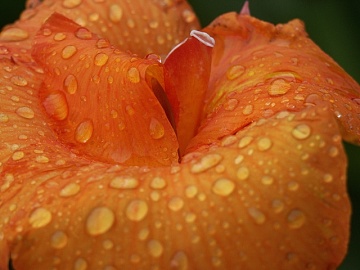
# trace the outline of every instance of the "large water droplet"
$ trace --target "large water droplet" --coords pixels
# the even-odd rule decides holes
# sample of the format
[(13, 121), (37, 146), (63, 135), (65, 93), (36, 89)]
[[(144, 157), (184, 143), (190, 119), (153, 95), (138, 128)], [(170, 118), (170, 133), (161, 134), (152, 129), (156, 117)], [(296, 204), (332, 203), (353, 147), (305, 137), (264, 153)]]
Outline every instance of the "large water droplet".
[(151, 182), (150, 185), (151, 188), (156, 189), (161, 189), (165, 188), (167, 184), (164, 178), (160, 177), (154, 177)]
[(66, 234), (62, 231), (57, 231), (52, 235), (51, 240), (51, 246), (56, 249), (60, 249), (64, 248), (67, 244), (68, 242), (68, 238)]
[(128, 78), (130, 82), (135, 83), (139, 83), (140, 81), (140, 75), (139, 71), (136, 67), (132, 67), (128, 70), (127, 74), (127, 78)]
[(78, 125), (75, 132), (75, 140), (80, 143), (86, 143), (92, 137), (94, 128), (93, 126), (93, 122), (90, 120), (85, 120)]
[(271, 84), (268, 90), (269, 95), (274, 96), (283, 95), (287, 93), (291, 88), (291, 84), (283, 79), (275, 79)]
[(129, 220), (134, 221), (139, 221), (143, 220), (146, 216), (148, 212), (148, 205), (145, 201), (136, 199), (136, 200), (131, 201), (128, 205), (126, 209), (126, 215)]
[(165, 131), (164, 127), (157, 119), (153, 118), (151, 118), (149, 127), (150, 135), (153, 139), (159, 139), (163, 137), (165, 133)]
[(23, 107), (21, 107), (16, 110), (16, 114), (26, 119), (33, 119), (35, 115), (34, 111), (30, 108), (25, 106)]
[(10, 27), (12, 28), (4, 29), (0, 34), (0, 41), (21, 41), (26, 39), (29, 37), (29, 33), (25, 30), (17, 27)]
[(308, 138), (311, 134), (311, 128), (306, 124), (299, 124), (292, 130), (292, 134), (294, 138), (301, 140)]
[(29, 218), (29, 222), (33, 228), (39, 228), (43, 227), (47, 225), (51, 222), (52, 218), (52, 216), (51, 212), (44, 208), (36, 208), (31, 214)]
[(240, 180), (245, 180), (249, 177), (250, 173), (250, 169), (249, 171), (248, 167), (243, 166), (241, 167), (237, 170), (237, 178)]
[(112, 179), (109, 185), (110, 187), (118, 189), (133, 189), (138, 187), (139, 186), (139, 182), (136, 178), (132, 177), (119, 176)]
[(272, 147), (272, 143), (271, 139), (270, 139), (266, 137), (259, 139), (257, 143), (258, 150), (260, 151), (264, 151), (268, 150)]
[(64, 47), (62, 51), (62, 54), (61, 55), (63, 59), (68, 59), (72, 57), (77, 51), (77, 48), (76, 47), (72, 45), (67, 45), (69, 46)]
[(76, 183), (70, 183), (60, 190), (60, 196), (63, 197), (70, 197), (76, 195), (80, 190), (80, 185)]
[(65, 96), (62, 92), (58, 91), (48, 95), (43, 101), (43, 105), (47, 113), (53, 118), (60, 121), (66, 119), (68, 115), (69, 111), (68, 104)]
[(222, 196), (226, 196), (230, 195), (233, 192), (235, 188), (235, 184), (234, 182), (230, 180), (225, 178), (222, 178), (215, 181), (212, 187), (212, 191), (216, 194)]
[(23, 159), (21, 158), (24, 158), (25, 155), (23, 151), (17, 151), (13, 153), (12, 158), (15, 162), (16, 161)]
[(94, 61), (94, 63), (95, 65), (100, 67), (106, 64), (109, 58), (109, 56), (107, 54), (103, 53), (99, 53), (95, 56)]
[(71, 74), (67, 76), (64, 81), (64, 89), (70, 94), (75, 94), (78, 88), (78, 83), (76, 77), (73, 75)]
[(222, 156), (218, 154), (208, 154), (201, 158), (200, 161), (199, 161), (192, 165), (190, 171), (193, 173), (200, 173), (205, 171), (209, 169), (214, 167), (219, 164), (222, 159)]
[(108, 231), (113, 225), (115, 221), (115, 216), (113, 212), (113, 211), (106, 207), (98, 207), (93, 209), (87, 218), (86, 223), (86, 229), (89, 234), (94, 236), (102, 234)]
[(75, 35), (77, 38), (85, 40), (88, 40), (92, 38), (92, 34), (88, 29), (84, 28), (80, 28), (76, 31)]

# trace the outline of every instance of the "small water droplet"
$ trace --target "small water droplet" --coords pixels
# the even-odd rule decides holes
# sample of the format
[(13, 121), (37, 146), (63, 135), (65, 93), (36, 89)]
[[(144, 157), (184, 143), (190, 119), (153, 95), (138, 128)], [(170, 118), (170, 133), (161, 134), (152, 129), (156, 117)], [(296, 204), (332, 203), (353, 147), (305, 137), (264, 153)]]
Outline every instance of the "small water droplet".
[(167, 184), (165, 180), (161, 177), (154, 177), (151, 182), (150, 185), (151, 188), (156, 189), (161, 189), (165, 188)]
[(171, 260), (170, 265), (171, 269), (182, 270), (188, 270), (189, 268), (188, 258), (186, 254), (182, 251), (179, 251), (175, 253)]
[(99, 53), (95, 56), (94, 63), (95, 65), (100, 67), (106, 64), (109, 58), (109, 56), (107, 54), (103, 53)]
[(68, 242), (68, 238), (66, 234), (62, 231), (57, 231), (52, 235), (51, 240), (51, 246), (56, 249), (60, 249), (64, 248), (67, 244)]
[(102, 244), (103, 248), (106, 250), (110, 250), (114, 247), (114, 243), (110, 240), (104, 240)]
[(92, 34), (88, 29), (84, 28), (80, 28), (76, 31), (75, 36), (78, 38), (84, 40), (88, 40), (92, 38)]
[(295, 191), (299, 189), (299, 183), (298, 183), (294, 181), (290, 181), (287, 186), (290, 191)]
[(272, 146), (272, 142), (271, 139), (270, 139), (266, 137), (259, 139), (257, 143), (258, 150), (261, 151), (265, 151), (269, 150)]
[(185, 195), (189, 198), (194, 198), (198, 193), (198, 188), (196, 186), (192, 185), (191, 185), (187, 187), (186, 187), (185, 191)]
[(80, 143), (86, 143), (89, 141), (93, 134), (93, 128), (94, 130), (93, 123), (91, 120), (85, 120), (78, 125), (75, 132), (75, 140)]
[(146, 240), (148, 237), (150, 233), (150, 230), (148, 228), (144, 228), (140, 230), (138, 234), (138, 239), (142, 241)]
[(242, 112), (244, 116), (245, 115), (249, 115), (252, 114), (253, 110), (253, 105), (249, 104), (245, 106)]
[(68, 104), (65, 96), (62, 92), (58, 91), (48, 95), (43, 101), (43, 105), (45, 109), (49, 116), (56, 120), (60, 121), (66, 119), (68, 115), (69, 111)]
[(78, 88), (78, 83), (76, 77), (74, 75), (70, 74), (65, 78), (64, 83), (63, 85), (65, 90), (70, 94), (75, 94)]
[(268, 90), (269, 95), (274, 96), (283, 95), (287, 93), (291, 88), (291, 84), (283, 79), (275, 79), (271, 84)]
[(256, 223), (260, 225), (261, 224), (265, 223), (266, 219), (266, 217), (263, 212), (259, 210), (260, 209), (254, 207), (250, 207), (249, 209), (248, 207), (248, 212), (251, 217), (252, 217), (255, 222)]
[(249, 136), (243, 136), (245, 137), (241, 138), (238, 144), (239, 149), (240, 148), (244, 148), (250, 144), (253, 140), (253, 137)]
[(159, 241), (155, 240), (150, 240), (147, 244), (148, 252), (149, 250), (150, 255), (156, 258), (160, 257), (162, 255), (163, 251), (163, 247), (161, 243)]
[(209, 169), (214, 167), (219, 164), (222, 159), (222, 156), (218, 154), (210, 154), (203, 156), (200, 160), (192, 165), (190, 171), (193, 173), (200, 173), (205, 171)]
[(184, 202), (182, 198), (178, 197), (173, 197), (173, 199), (172, 197), (168, 203), (168, 206), (170, 210), (174, 211), (178, 211), (182, 209), (184, 205)]
[(5, 114), (4, 113), (0, 113), (0, 123), (5, 123), (9, 121), (9, 117)]
[(33, 228), (39, 228), (43, 227), (47, 225), (51, 222), (52, 218), (52, 216), (51, 212), (44, 208), (36, 208), (31, 214), (29, 218), (29, 222)]
[(109, 17), (111, 21), (116, 23), (120, 21), (123, 15), (123, 11), (121, 7), (119, 5), (115, 4), (114, 4), (110, 6), (109, 11)]
[(23, 77), (15, 75), (16, 76), (12, 76), (10, 80), (12, 83), (18, 86), (26, 86), (28, 84), (27, 80)]
[(108, 40), (104, 39), (103, 40), (102, 38), (98, 40), (96, 44), (97, 48), (101, 49), (108, 48), (110, 45)]
[(136, 178), (132, 177), (119, 176), (112, 179), (109, 185), (110, 187), (118, 189), (133, 189), (138, 187), (139, 186), (139, 182)]
[(76, 47), (72, 45), (67, 45), (69, 46), (64, 47), (62, 51), (62, 54), (61, 55), (63, 59), (68, 59), (72, 57), (77, 51), (77, 48)]
[(222, 178), (217, 180), (213, 183), (212, 190), (214, 193), (220, 196), (227, 196), (231, 194), (234, 190), (235, 188), (235, 184), (234, 182), (230, 180), (225, 178)]
[(339, 152), (339, 149), (337, 147), (333, 146), (331, 147), (330, 147), (328, 152), (330, 157), (334, 157), (333, 158), (338, 156)]
[(196, 18), (197, 18), (195, 14), (192, 10), (188, 9), (186, 9), (182, 12), (182, 16), (185, 22), (190, 23), (196, 20)]
[(301, 140), (308, 138), (311, 134), (311, 128), (306, 124), (299, 124), (292, 130), (292, 134), (294, 138)]
[(266, 176), (268, 175), (264, 176), (261, 178), (261, 180), (262, 184), (266, 185), (270, 185), (274, 182), (274, 178), (271, 176)]
[(232, 111), (236, 108), (238, 104), (238, 100), (236, 99), (232, 99), (234, 98), (227, 100), (225, 104), (224, 105), (224, 109), (227, 111)]
[(70, 197), (76, 195), (80, 190), (80, 185), (79, 185), (76, 183), (69, 183), (69, 184), (62, 188), (60, 191), (59, 195), (62, 197)]
[(130, 82), (135, 83), (139, 83), (140, 81), (140, 75), (139, 71), (136, 67), (132, 67), (128, 70), (127, 74), (127, 78), (128, 78)]
[(86, 223), (86, 229), (89, 234), (93, 236), (94, 236), (106, 233), (113, 225), (115, 221), (115, 216), (112, 210), (106, 207), (95, 207), (91, 212), (87, 218)]
[(20, 159), (24, 158), (25, 155), (23, 151), (16, 151), (18, 152), (14, 152), (12, 156), (12, 159), (15, 161), (22, 160)]
[(74, 266), (74, 270), (86, 270), (88, 266), (88, 264), (86, 260), (82, 258), (79, 258), (75, 261)]
[(55, 34), (53, 39), (56, 41), (60, 41), (65, 40), (67, 36), (63, 33), (57, 33)]
[(126, 209), (126, 215), (129, 220), (134, 221), (139, 221), (143, 220), (146, 216), (148, 212), (148, 205), (145, 201), (136, 199), (134, 200), (132, 200), (128, 205)]
[(244, 67), (240, 65), (235, 65), (231, 67), (227, 70), (227, 71), (226, 75), (229, 80), (233, 80), (241, 76), (245, 73), (245, 67)]
[(64, 6), (62, 7), (69, 8), (74, 8), (78, 6), (82, 3), (82, 0), (63, 0), (62, 4)]
[(16, 114), (26, 119), (33, 119), (35, 115), (34, 111), (30, 108), (25, 106), (23, 107), (21, 107), (16, 110)]
[(164, 136), (165, 132), (164, 126), (156, 119), (155, 118), (151, 118), (149, 127), (150, 135), (153, 139), (160, 139)]
[(298, 209), (294, 209), (289, 212), (287, 217), (288, 225), (291, 229), (297, 229), (303, 226), (306, 220), (305, 214), (300, 210)]
[(323, 176), (324, 183), (325, 182), (326, 183), (331, 183), (333, 181), (333, 177), (332, 174), (328, 174), (330, 173), (326, 174)]

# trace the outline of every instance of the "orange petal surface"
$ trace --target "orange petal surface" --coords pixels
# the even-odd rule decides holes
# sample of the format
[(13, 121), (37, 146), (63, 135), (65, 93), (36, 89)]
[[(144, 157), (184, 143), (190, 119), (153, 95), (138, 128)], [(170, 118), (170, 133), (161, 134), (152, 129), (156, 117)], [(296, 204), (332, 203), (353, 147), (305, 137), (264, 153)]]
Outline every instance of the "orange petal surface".
[(360, 86), (327, 55), (318, 48), (307, 36), (302, 21), (294, 20), (286, 24), (274, 25), (257, 19), (245, 14), (229, 13), (219, 17), (204, 30), (214, 37), (216, 44), (213, 51), (212, 69), (206, 108), (204, 110), (204, 119), (201, 125), (199, 134), (191, 143), (193, 149), (206, 141), (210, 143), (218, 139), (235, 132), (261, 117), (268, 117), (281, 110), (298, 111), (308, 104), (316, 104), (322, 101), (327, 102), (331, 107), (342, 128), (342, 134), (344, 138), (352, 142), (359, 143), (360, 137), (360, 107), (359, 103), (360, 93)]
[(295, 113), (285, 111), (267, 119), (263, 119), (231, 136), (225, 138), (210, 148), (203, 148), (201, 152), (188, 154), (179, 166), (156, 168), (123, 167), (88, 161), (73, 155), (57, 142), (45, 139), (37, 144), (22, 150), (22, 158), (8, 161), (1, 176), (1, 190), (0, 227), (3, 233), (0, 246), (12, 260), (15, 269), (26, 269), (30, 265), (37, 269), (82, 269), (147, 269), (151, 266), (161, 269), (304, 269), (309, 268), (336, 269), (344, 256), (348, 240), (350, 207), (345, 188), (345, 156), (336, 122), (327, 108), (322, 106)]

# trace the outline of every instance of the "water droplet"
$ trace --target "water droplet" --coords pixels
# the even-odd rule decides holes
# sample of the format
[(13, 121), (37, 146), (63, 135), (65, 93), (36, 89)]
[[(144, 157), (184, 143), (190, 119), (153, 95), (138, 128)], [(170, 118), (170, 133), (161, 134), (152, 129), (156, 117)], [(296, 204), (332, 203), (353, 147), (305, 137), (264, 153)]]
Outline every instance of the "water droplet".
[(63, 197), (70, 197), (76, 195), (80, 190), (80, 185), (79, 185), (76, 183), (70, 183), (64, 187), (60, 190), (60, 196)]
[(188, 262), (188, 258), (186, 254), (187, 253), (181, 252), (183, 251), (179, 251), (175, 253), (175, 254), (172, 258), (170, 264), (171, 269), (182, 270), (187, 270), (189, 267)]
[(94, 63), (95, 65), (100, 67), (106, 64), (109, 58), (109, 56), (107, 54), (103, 53), (99, 53), (95, 56)]
[(268, 90), (269, 95), (274, 96), (283, 95), (287, 93), (291, 88), (291, 84), (283, 79), (275, 79), (271, 84)]
[(164, 126), (156, 119), (155, 118), (151, 118), (149, 127), (150, 135), (153, 139), (160, 139), (164, 136), (165, 132)]
[(271, 139), (265, 137), (260, 139), (259, 139), (257, 143), (258, 150), (260, 151), (264, 151), (268, 150), (272, 147), (272, 143)]
[(74, 8), (78, 6), (82, 3), (82, 0), (63, 0), (62, 4), (64, 6), (62, 7), (69, 8)]
[(114, 243), (110, 240), (104, 240), (102, 244), (103, 248), (106, 250), (110, 250), (114, 247)]
[(93, 134), (93, 122), (90, 120), (85, 120), (78, 125), (75, 132), (75, 140), (80, 143), (85, 143), (89, 141)]
[(92, 38), (92, 34), (88, 29), (84, 28), (80, 28), (76, 31), (75, 36), (78, 38), (84, 40), (88, 40)]
[(109, 185), (110, 187), (118, 189), (133, 189), (138, 187), (139, 186), (139, 182), (136, 178), (132, 177), (119, 176), (112, 179)]
[(101, 49), (108, 48), (110, 45), (108, 40), (104, 39), (103, 40), (102, 38), (98, 40), (96, 44), (97, 48)]
[(75, 261), (74, 266), (74, 270), (86, 270), (88, 266), (88, 265), (87, 261), (82, 258), (79, 258)]
[(193, 213), (187, 213), (185, 217), (185, 221), (188, 223), (193, 223), (196, 219), (196, 215)]
[(65, 90), (70, 94), (75, 94), (78, 88), (78, 83), (76, 77), (74, 75), (70, 74), (65, 78), (64, 83), (63, 85)]
[(146, 216), (148, 212), (148, 205), (145, 201), (135, 199), (137, 200), (132, 200), (128, 205), (126, 209), (126, 215), (130, 221), (139, 221), (143, 220)]
[(27, 107), (21, 107), (16, 110), (16, 114), (26, 119), (33, 119), (35, 115), (34, 111), (31, 108)]
[(185, 22), (190, 23), (196, 20), (196, 18), (197, 18), (195, 14), (192, 10), (188, 9), (186, 9), (182, 12), (182, 16)]
[(248, 208), (248, 210), (249, 214), (258, 225), (265, 223), (266, 219), (266, 217), (263, 212), (259, 210), (260, 209), (253, 207)]
[(10, 80), (12, 83), (18, 86), (26, 86), (28, 83), (26, 79), (20, 76), (14, 75), (16, 76), (12, 76)]
[(12, 159), (15, 161), (22, 160), (20, 159), (24, 158), (25, 155), (23, 151), (16, 151), (18, 152), (14, 152), (12, 156)]
[(61, 41), (65, 39), (66, 39), (66, 35), (63, 33), (56, 33), (54, 36), (54, 40), (57, 41)]
[(330, 147), (328, 152), (330, 157), (334, 157), (333, 158), (338, 156), (339, 152), (338, 148), (334, 146), (332, 147)]
[(68, 59), (72, 57), (77, 51), (77, 48), (76, 47), (72, 45), (67, 45), (69, 46), (64, 47), (62, 51), (62, 54), (61, 55), (63, 59)]
[(266, 176), (268, 175), (264, 176), (261, 178), (261, 180), (262, 184), (266, 185), (270, 185), (274, 182), (274, 178), (271, 176)]
[(56, 249), (61, 249), (65, 247), (67, 245), (68, 239), (67, 235), (62, 231), (57, 231), (52, 235), (51, 240), (51, 246)]
[(226, 75), (229, 80), (233, 80), (241, 76), (245, 73), (245, 67), (244, 67), (240, 65), (235, 65), (231, 67), (227, 70), (227, 71)]
[(333, 177), (332, 174), (325, 174), (323, 177), (324, 182), (327, 183), (331, 183), (333, 181)]
[(210, 154), (203, 156), (199, 161), (192, 165), (190, 171), (193, 173), (200, 173), (205, 171), (209, 169), (214, 167), (219, 164), (222, 159), (222, 156), (218, 154)]
[(146, 240), (148, 237), (150, 233), (150, 230), (148, 228), (144, 228), (140, 230), (138, 234), (138, 239), (142, 241)]
[(299, 189), (299, 185), (298, 183), (294, 181), (290, 181), (287, 186), (290, 191), (295, 191)]
[(299, 124), (292, 130), (292, 134), (294, 138), (301, 140), (308, 138), (311, 134), (311, 128), (306, 124)]
[(43, 227), (47, 225), (51, 222), (52, 216), (51, 212), (44, 208), (36, 208), (31, 214), (29, 218), (29, 222), (33, 228), (39, 228)]
[(250, 173), (250, 169), (249, 171), (248, 167), (243, 166), (241, 167), (237, 170), (237, 178), (240, 180), (245, 180), (249, 177)]
[(222, 178), (215, 181), (212, 187), (212, 191), (216, 194), (222, 196), (226, 196), (230, 195), (233, 192), (235, 188), (235, 184), (234, 182), (230, 180), (225, 178)]
[(43, 101), (43, 105), (48, 115), (55, 119), (60, 121), (66, 119), (68, 115), (69, 110), (67, 101), (65, 96), (62, 92), (58, 91), (48, 95)]
[(227, 100), (225, 104), (224, 105), (224, 109), (227, 111), (232, 111), (236, 108), (238, 104), (238, 100), (236, 99), (232, 99), (234, 98)]
[(249, 115), (252, 114), (253, 110), (253, 105), (249, 104), (245, 106), (242, 112), (244, 116), (245, 115)]
[(132, 67), (128, 70), (127, 74), (127, 78), (131, 81), (129, 82), (135, 83), (139, 83), (140, 81), (140, 75), (139, 71), (136, 67)]
[(163, 247), (161, 243), (159, 241), (155, 240), (150, 240), (147, 244), (148, 252), (149, 250), (150, 255), (156, 258), (160, 257), (162, 255), (163, 251)]
[(123, 11), (122, 8), (118, 5), (116, 4), (114, 4), (110, 6), (109, 13), (109, 17), (112, 22), (116, 22), (115, 23), (120, 21), (123, 15)]
[(168, 206), (170, 210), (174, 211), (178, 211), (182, 209), (184, 205), (184, 202), (182, 198), (178, 197), (173, 197), (173, 199), (172, 197), (168, 203)]
[(271, 204), (272, 207), (275, 213), (278, 213), (282, 212), (285, 206), (283, 202), (284, 201), (282, 201), (278, 199), (274, 199)]
[(306, 218), (304, 213), (300, 210), (296, 209), (292, 209), (288, 214), (287, 218), (288, 224), (291, 229), (297, 229), (303, 226), (305, 222)]
[(20, 28), (14, 27), (10, 27), (12, 28), (4, 29), (0, 34), (0, 41), (21, 41), (26, 39), (29, 37), (29, 33), (25, 30)]
[(150, 185), (151, 188), (156, 189), (161, 189), (165, 188), (167, 184), (165, 180), (161, 177), (154, 177), (151, 182)]
[(188, 186), (187, 188), (186, 186), (185, 193), (186, 197), (190, 198), (190, 199), (195, 197), (198, 193), (198, 188), (195, 186)]
[(239, 149), (240, 148), (244, 148), (250, 144), (253, 140), (253, 137), (249, 136), (243, 136), (245, 137), (241, 138), (238, 144)]
[(0, 113), (0, 123), (5, 123), (9, 121), (9, 118), (6, 114)]
[(106, 233), (113, 225), (115, 221), (115, 216), (113, 212), (113, 211), (106, 207), (95, 207), (91, 212), (87, 218), (86, 223), (86, 229), (89, 234), (94, 236)]

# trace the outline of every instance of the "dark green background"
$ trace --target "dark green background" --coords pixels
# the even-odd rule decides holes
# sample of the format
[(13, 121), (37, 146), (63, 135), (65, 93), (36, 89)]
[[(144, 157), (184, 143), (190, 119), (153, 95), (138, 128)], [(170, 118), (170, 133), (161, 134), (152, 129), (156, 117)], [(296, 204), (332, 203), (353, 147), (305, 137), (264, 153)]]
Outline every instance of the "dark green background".
[[(251, 13), (258, 18), (275, 23), (284, 23), (294, 18), (300, 18), (305, 22), (307, 31), (312, 39), (326, 52), (330, 55), (352, 76), (360, 83), (360, 32), (359, 28), (360, 24), (360, 1), (356, 0), (251, 0), (250, 5)], [(350, 246), (348, 255), (339, 270), (356, 270), (360, 269), (360, 168), (360, 148), (345, 143), (349, 158), (348, 179), (348, 187), (352, 202), (353, 208), (352, 225)], [(207, 24), (218, 15), (225, 12), (232, 11), (239, 11), (244, 0), (189, 0), (199, 16), (203, 25)], [(25, 0), (1, 0), (0, 15), (0, 26), (13, 21), (18, 17), (25, 4)]]

